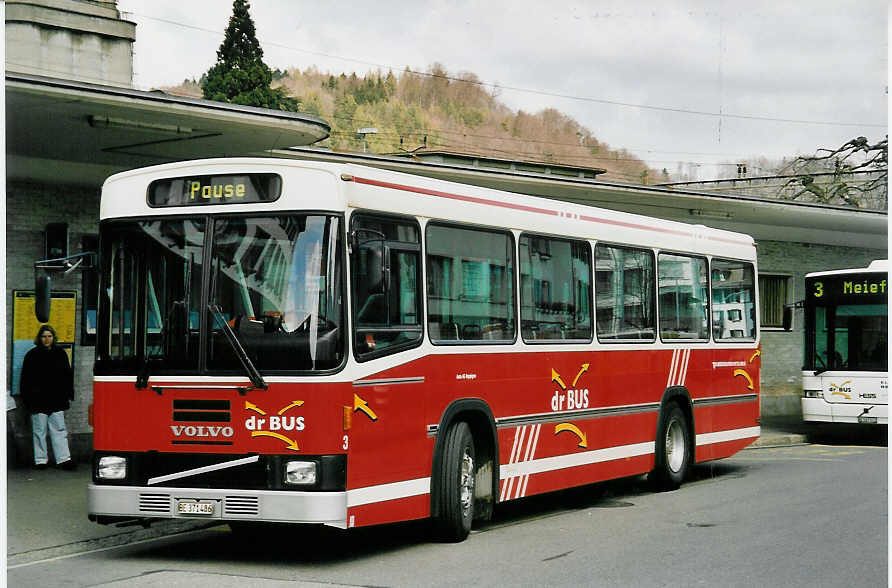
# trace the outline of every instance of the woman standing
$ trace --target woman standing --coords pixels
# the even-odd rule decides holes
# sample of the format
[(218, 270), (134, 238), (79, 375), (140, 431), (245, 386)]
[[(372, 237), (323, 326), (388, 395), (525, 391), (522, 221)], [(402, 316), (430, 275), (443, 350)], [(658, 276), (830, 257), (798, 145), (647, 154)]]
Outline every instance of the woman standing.
[(76, 464), (71, 458), (67, 437), (63, 411), (70, 407), (70, 401), (74, 399), (73, 376), (66, 351), (56, 345), (56, 333), (50, 325), (44, 324), (40, 328), (35, 339), (35, 347), (26, 354), (22, 366), (20, 385), (20, 391), (25, 407), (31, 415), (35, 469), (46, 469), (48, 459), (46, 439), (48, 430), (57, 465), (63, 469), (72, 470), (76, 469)]

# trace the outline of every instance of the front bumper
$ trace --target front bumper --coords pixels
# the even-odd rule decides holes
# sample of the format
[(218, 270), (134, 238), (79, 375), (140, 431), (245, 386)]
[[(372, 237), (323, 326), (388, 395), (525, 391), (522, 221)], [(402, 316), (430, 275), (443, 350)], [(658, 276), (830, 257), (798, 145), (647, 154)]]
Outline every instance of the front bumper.
[[(295, 523), (322, 524), (346, 529), (347, 492), (314, 492), (259, 490), (224, 490), (200, 488), (113, 486), (90, 484), (88, 488), (88, 510), (91, 520), (154, 519), (174, 519)], [(213, 514), (181, 514), (176, 507), (180, 501), (199, 501), (214, 504)]]
[[(864, 424), (865, 416), (868, 423), (883, 424), (888, 424), (888, 406), (880, 404), (876, 405), (864, 404), (844, 404), (828, 403), (822, 398), (802, 398), (801, 403), (804, 422), (823, 422)], [(863, 418), (859, 422), (859, 417)]]

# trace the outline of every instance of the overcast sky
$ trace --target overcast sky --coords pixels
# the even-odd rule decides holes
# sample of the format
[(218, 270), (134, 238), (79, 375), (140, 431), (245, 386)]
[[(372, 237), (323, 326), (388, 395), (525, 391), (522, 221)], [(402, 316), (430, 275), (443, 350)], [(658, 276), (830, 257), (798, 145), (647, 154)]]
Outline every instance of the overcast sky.
[[(758, 156), (777, 157), (812, 153), (819, 147), (835, 147), (858, 135), (877, 141), (887, 134), (888, 22), (886, 0), (832, 1), (623, 1), (558, 2), (506, 1), (252, 0), (251, 11), (267, 64), (273, 68), (310, 67), (337, 74), (382, 69), (425, 71), (437, 61), (451, 73), (474, 72), (483, 82), (501, 86), (500, 99), (511, 108), (534, 112), (551, 106), (575, 118), (601, 141), (636, 154), (654, 168), (675, 171), (698, 163), (700, 180), (716, 176), (714, 164)], [(143, 89), (177, 84), (185, 78), (199, 77), (213, 64), (233, 7), (230, 0), (118, 0), (118, 7), (137, 25), (134, 64), (136, 86)]]

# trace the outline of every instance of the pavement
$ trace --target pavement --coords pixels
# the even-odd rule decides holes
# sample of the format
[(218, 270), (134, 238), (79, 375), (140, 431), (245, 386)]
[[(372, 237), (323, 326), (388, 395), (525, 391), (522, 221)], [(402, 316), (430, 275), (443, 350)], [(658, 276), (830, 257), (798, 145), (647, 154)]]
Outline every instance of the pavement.
[[(81, 463), (76, 471), (66, 471), (52, 467), (40, 471), (29, 468), (8, 468), (6, 473), (7, 507), (7, 567), (11, 568), (39, 561), (126, 544), (215, 525), (208, 521), (167, 520), (152, 524), (148, 529), (138, 526), (120, 527), (96, 524), (88, 520), (86, 489), (91, 477), (90, 464)], [(762, 423), (762, 437), (750, 448), (786, 446), (805, 443), (808, 435), (801, 423), (780, 420)]]

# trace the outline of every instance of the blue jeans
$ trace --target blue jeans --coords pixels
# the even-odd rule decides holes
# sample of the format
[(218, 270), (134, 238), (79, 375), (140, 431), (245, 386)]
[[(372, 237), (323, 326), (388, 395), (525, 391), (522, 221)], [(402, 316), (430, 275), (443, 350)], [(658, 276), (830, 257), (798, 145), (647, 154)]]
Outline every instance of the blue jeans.
[(67, 434), (63, 412), (59, 411), (50, 414), (38, 413), (31, 415), (32, 432), (35, 464), (46, 464), (48, 460), (46, 441), (47, 429), (49, 429), (49, 435), (57, 465), (71, 459), (67, 438)]

